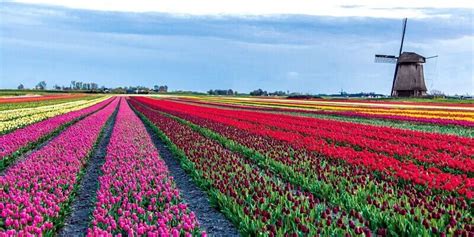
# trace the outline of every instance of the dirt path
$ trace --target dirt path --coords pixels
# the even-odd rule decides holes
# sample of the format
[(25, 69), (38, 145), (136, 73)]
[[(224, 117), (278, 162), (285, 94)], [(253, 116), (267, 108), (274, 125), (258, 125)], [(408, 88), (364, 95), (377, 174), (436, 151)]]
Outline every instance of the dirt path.
[(66, 218), (65, 223), (63, 228), (58, 231), (58, 236), (85, 236), (88, 228), (95, 205), (96, 194), (99, 187), (99, 178), (101, 174), (101, 167), (105, 162), (106, 148), (109, 143), (115, 122), (117, 111), (118, 113), (118, 106), (112, 116), (112, 118), (107, 122), (96, 148), (94, 149), (92, 157), (90, 157), (84, 172), (85, 172), (71, 206), (70, 215)]
[(201, 227), (204, 230), (211, 236), (239, 236), (239, 232), (229, 220), (224, 215), (214, 208), (211, 205), (207, 197), (207, 194), (197, 187), (192, 180), (181, 167), (178, 160), (174, 157), (167, 147), (155, 134), (148, 125), (145, 125), (147, 130), (151, 137), (153, 142), (158, 150), (161, 158), (164, 160), (173, 179), (177, 187), (180, 191), (182, 197), (188, 205), (189, 209), (195, 213)]

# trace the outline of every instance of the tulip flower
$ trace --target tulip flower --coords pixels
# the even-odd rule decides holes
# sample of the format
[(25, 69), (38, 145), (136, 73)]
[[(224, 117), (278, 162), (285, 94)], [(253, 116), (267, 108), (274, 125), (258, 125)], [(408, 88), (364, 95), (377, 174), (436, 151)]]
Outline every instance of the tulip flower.
[(180, 197), (180, 193), (169, 175), (165, 162), (161, 159), (144, 125), (125, 101), (119, 108), (112, 133), (107, 148), (107, 152), (99, 181), (100, 188), (97, 192), (97, 201), (94, 212), (92, 225), (88, 232), (88, 236), (95, 236), (97, 232), (115, 235), (123, 233), (153, 236), (157, 234), (157, 228), (159, 233), (171, 233), (171, 236), (180, 236), (180, 233), (196, 235), (200, 231), (197, 219)]
[[(190, 133), (179, 134), (174, 140), (171, 131), (179, 131), (184, 129), (172, 124), (170, 130), (159, 123), (171, 124), (157, 114), (164, 113), (175, 116), (200, 132), (223, 140), (227, 139), (235, 143), (230, 145), (249, 154), (257, 154), (248, 157), (250, 163), (256, 163), (278, 173), (322, 198), (338, 205), (347, 212), (355, 208), (360, 216), (368, 219), (363, 223), (377, 223), (381, 229), (388, 225), (394, 225), (397, 229), (411, 227), (405, 234), (431, 233), (433, 231), (414, 220), (420, 216), (424, 219), (430, 216), (432, 206), (442, 209), (454, 209), (459, 221), (470, 215), (468, 200), (474, 196), (474, 179), (467, 176), (472, 168), (473, 139), (388, 128), (384, 128), (330, 120), (271, 114), (252, 111), (241, 111), (212, 108), (141, 97), (135, 97), (130, 100), (134, 107), (149, 119), (191, 158), (196, 155), (204, 157), (210, 153), (217, 153), (209, 148), (216, 143), (205, 145), (206, 153), (179, 140), (187, 136), (197, 136)], [(233, 184), (217, 181), (220, 177), (227, 179), (229, 172), (222, 174), (213, 174), (204, 167), (222, 167), (222, 163), (208, 160), (192, 160), (198, 169), (204, 169), (203, 176), (211, 179), (222, 192), (227, 194)], [(410, 209), (401, 202), (410, 199), (414, 202), (430, 202), (430, 205), (415, 205), (414, 214), (407, 214)], [(435, 223), (437, 229), (445, 228), (449, 223), (446, 213), (439, 217), (442, 221)], [(445, 204), (445, 200), (449, 200), (458, 195), (462, 196), (459, 202)], [(455, 228), (464, 229), (470, 228), (468, 222), (463, 221)], [(258, 194), (249, 198), (260, 204), (262, 200)], [(252, 190), (238, 190), (243, 193), (253, 193), (258, 191)], [(440, 198), (433, 201), (434, 191)], [(398, 204), (396, 208), (382, 203)], [(237, 204), (246, 202), (237, 198)], [(244, 214), (253, 212), (243, 209)], [(439, 141), (434, 146), (432, 140)], [(247, 185), (252, 182), (242, 181)], [(193, 153), (185, 152), (192, 149)]]
[(0, 159), (10, 155), (21, 148), (26, 147), (30, 144), (34, 143), (60, 127), (72, 121), (90, 114), (98, 110), (111, 102), (112, 99), (105, 100), (101, 98), (90, 101), (81, 101), (77, 103), (71, 108), (71, 113), (69, 110), (57, 109), (61, 114), (39, 122), (37, 122), (9, 133), (0, 135)]
[(5, 173), (0, 178), (0, 203), (5, 204), (1, 214), (5, 221), (4, 226), (0, 226), (0, 229), (15, 235), (29, 235), (34, 234), (39, 235), (53, 229), (54, 225), (61, 224), (63, 217), (60, 216), (61, 210), (66, 207), (78, 179), (77, 178), (87, 161), (88, 157), (91, 153), (103, 127), (118, 105), (120, 99), (114, 99), (111, 103), (97, 112), (88, 116), (66, 129), (42, 148), (31, 153), (23, 160), (9, 167)]
[[(329, 205), (316, 199), (311, 193), (301, 190), (273, 176), (267, 171), (261, 170), (240, 154), (230, 151), (215, 141), (200, 134), (189, 127), (173, 119), (159, 113), (130, 99), (131, 103), (135, 109), (141, 113), (168, 137), (167, 138), (183, 153), (196, 170), (192, 173), (203, 175), (195, 177), (210, 184), (209, 191), (225, 211), (230, 218), (237, 219), (236, 223), (243, 229), (247, 230), (249, 235), (263, 233), (270, 235), (277, 233), (298, 233), (312, 235), (316, 234), (318, 229), (313, 223), (318, 219), (323, 210), (327, 209)], [(366, 227), (358, 219), (350, 217), (344, 217), (343, 228), (329, 224), (324, 226), (329, 232), (338, 230), (346, 232), (349, 219), (358, 227)], [(342, 212), (327, 217), (335, 220), (342, 217)], [(282, 222), (298, 222), (298, 225), (286, 225)], [(311, 206), (315, 207), (311, 211), (307, 208)], [(274, 226), (275, 229), (266, 227), (269, 225)]]

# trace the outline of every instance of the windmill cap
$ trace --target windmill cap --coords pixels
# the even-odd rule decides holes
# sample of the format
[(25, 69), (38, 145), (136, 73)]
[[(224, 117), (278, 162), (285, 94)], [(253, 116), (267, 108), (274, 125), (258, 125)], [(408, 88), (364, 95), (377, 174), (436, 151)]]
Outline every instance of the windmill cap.
[(424, 63), (426, 62), (426, 58), (416, 53), (412, 52), (403, 52), (399, 58), (398, 63)]

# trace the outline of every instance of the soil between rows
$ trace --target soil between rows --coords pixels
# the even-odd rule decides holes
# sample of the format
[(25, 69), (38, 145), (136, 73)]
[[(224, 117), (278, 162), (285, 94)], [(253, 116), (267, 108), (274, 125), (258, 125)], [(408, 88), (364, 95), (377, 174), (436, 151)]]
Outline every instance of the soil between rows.
[(92, 157), (90, 157), (84, 172), (85, 172), (78, 189), (77, 194), (71, 205), (70, 213), (65, 220), (64, 227), (58, 231), (58, 235), (67, 237), (72, 236), (84, 236), (86, 235), (95, 205), (96, 201), (96, 194), (99, 187), (99, 177), (102, 175), (101, 168), (105, 162), (105, 158), (107, 149), (114, 126), (118, 109), (120, 105), (118, 105), (111, 118), (106, 124), (99, 142), (95, 148), (94, 148)]
[(201, 228), (207, 232), (211, 236), (240, 236), (238, 231), (230, 220), (229, 220), (219, 211), (212, 207), (207, 197), (207, 194), (194, 184), (192, 179), (181, 167), (178, 160), (174, 157), (168, 148), (157, 136), (148, 125), (144, 123), (147, 131), (151, 138), (155, 146), (158, 150), (161, 158), (164, 160), (171, 175), (177, 187), (180, 191), (181, 196), (188, 205), (189, 209), (194, 212), (199, 222)]

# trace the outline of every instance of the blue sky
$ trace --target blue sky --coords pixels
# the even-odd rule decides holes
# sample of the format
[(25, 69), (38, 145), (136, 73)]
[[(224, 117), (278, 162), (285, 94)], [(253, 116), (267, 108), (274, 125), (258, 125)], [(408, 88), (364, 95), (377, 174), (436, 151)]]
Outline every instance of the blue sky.
[[(389, 93), (394, 68), (393, 64), (374, 64), (374, 54), (397, 54), (401, 33), (401, 20), (392, 15), (386, 18), (367, 16), (354, 16), (308, 15), (280, 12), (269, 14), (187, 14), (172, 12), (165, 13), (136, 11), (127, 12), (119, 9), (69, 8), (62, 6), (0, 2), (0, 88), (13, 88), (22, 83), (31, 88), (42, 79), (51, 85), (68, 85), (72, 80), (97, 83), (105, 86), (167, 85), (172, 90), (186, 90), (205, 91), (218, 88), (230, 88), (242, 92), (260, 88), (268, 90), (287, 90), (308, 93), (335, 93), (342, 89), (349, 92), (368, 92)], [(404, 51), (414, 51), (424, 56), (439, 55), (437, 59), (431, 60), (424, 66), (428, 89), (437, 89), (450, 94), (474, 94), (474, 42), (473, 10), (460, 8), (425, 8), (416, 8), (417, 14), (424, 14), (409, 19)], [(359, 8), (355, 6), (344, 5), (343, 9)]]

